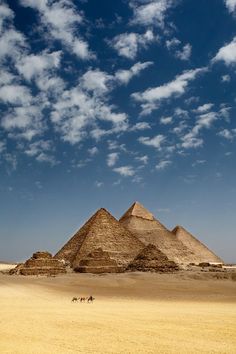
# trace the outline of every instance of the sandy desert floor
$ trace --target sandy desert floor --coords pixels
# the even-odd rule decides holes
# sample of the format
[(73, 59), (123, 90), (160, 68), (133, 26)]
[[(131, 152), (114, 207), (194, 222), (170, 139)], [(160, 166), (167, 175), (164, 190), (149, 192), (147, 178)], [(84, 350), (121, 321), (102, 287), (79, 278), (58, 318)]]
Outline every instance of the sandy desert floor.
[[(34, 354), (107, 353), (189, 353), (236, 353), (236, 282), (231, 280), (192, 279), (184, 274), (173, 275), (131, 273), (127, 274), (107, 275), (98, 276), (86, 274), (69, 274), (54, 278), (13, 276), (0, 274), (0, 353)], [(91, 294), (97, 299), (93, 304), (71, 302), (72, 296), (87, 296)]]

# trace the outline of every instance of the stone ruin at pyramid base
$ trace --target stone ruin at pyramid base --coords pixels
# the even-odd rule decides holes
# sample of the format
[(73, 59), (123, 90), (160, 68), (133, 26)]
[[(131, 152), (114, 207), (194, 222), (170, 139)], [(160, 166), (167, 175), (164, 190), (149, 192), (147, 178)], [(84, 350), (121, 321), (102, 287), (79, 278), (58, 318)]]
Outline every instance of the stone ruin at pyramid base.
[(66, 273), (66, 268), (64, 263), (60, 260), (53, 258), (51, 254), (48, 252), (43, 251), (39, 251), (35, 253), (34, 253), (31, 258), (24, 263), (19, 265), (15, 268), (11, 270), (10, 274), (31, 275), (49, 275), (49, 276)]
[(127, 269), (129, 271), (153, 272), (168, 273), (176, 272), (180, 269), (174, 261), (170, 261), (157, 247), (151, 244), (149, 244), (140, 252), (130, 264)]
[(88, 254), (84, 259), (78, 260), (77, 261), (74, 266), (74, 270), (77, 272), (88, 273), (96, 273), (98, 274), (103, 273), (118, 273), (124, 270), (123, 268), (118, 266), (115, 260), (110, 257), (109, 253), (105, 251), (104, 252), (101, 247), (97, 249)]

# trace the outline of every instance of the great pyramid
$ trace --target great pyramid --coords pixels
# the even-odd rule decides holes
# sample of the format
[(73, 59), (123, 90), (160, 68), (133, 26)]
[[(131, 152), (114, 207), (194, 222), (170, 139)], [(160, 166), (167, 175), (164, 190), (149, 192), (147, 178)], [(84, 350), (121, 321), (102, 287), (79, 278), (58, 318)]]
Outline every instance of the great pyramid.
[(56, 258), (63, 259), (68, 262), (73, 268), (78, 266), (81, 260), (85, 259), (92, 252), (100, 248), (109, 254), (110, 258), (116, 261), (118, 267), (122, 268), (126, 268), (129, 263), (131, 262), (144, 246), (142, 242), (137, 238), (128, 230), (119, 223), (108, 211), (103, 208), (101, 208), (91, 217), (61, 249), (55, 256)]
[(116, 273), (120, 271), (115, 260), (110, 258), (109, 253), (102, 250), (102, 248), (98, 248), (90, 253), (81, 260), (77, 264), (75, 260), (74, 265), (74, 270), (78, 272), (87, 273)]
[(154, 245), (166, 255), (168, 259), (180, 264), (199, 263), (199, 258), (197, 254), (190, 249), (182, 242), (170, 231), (162, 224), (154, 218), (154, 216), (139, 203), (135, 202), (120, 219), (120, 223), (130, 231), (146, 245), (150, 244)]
[(52, 257), (52, 255), (48, 252), (42, 251), (38, 251), (33, 254), (31, 258), (26, 261), (26, 262), (15, 267), (17, 268), (12, 269), (11, 274), (32, 275), (55, 275), (63, 273), (66, 273), (66, 268), (64, 263), (60, 260)]
[(187, 248), (196, 254), (197, 254), (199, 263), (203, 262), (216, 263), (223, 263), (223, 261), (210, 250), (202, 243), (184, 228), (181, 226), (176, 226), (172, 231), (173, 234), (175, 234), (176, 238), (182, 242)]
[(130, 264), (127, 269), (127, 270), (134, 271), (140, 271), (145, 272), (149, 271), (154, 272), (170, 272), (177, 271), (178, 267), (175, 262), (169, 260), (166, 255), (162, 252), (155, 246), (151, 244), (149, 244), (140, 252)]

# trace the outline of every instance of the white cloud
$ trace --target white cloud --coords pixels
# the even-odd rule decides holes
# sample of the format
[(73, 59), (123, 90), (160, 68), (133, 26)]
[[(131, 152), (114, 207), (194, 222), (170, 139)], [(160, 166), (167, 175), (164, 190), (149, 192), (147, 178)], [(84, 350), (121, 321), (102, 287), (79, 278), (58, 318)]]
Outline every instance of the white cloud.
[(143, 144), (149, 146), (156, 148), (159, 150), (162, 148), (162, 144), (165, 140), (165, 137), (162, 135), (160, 134), (153, 137), (154, 138), (146, 137), (142, 137), (138, 138), (138, 141)]
[(207, 161), (205, 160), (197, 160), (191, 165), (194, 167), (199, 166), (197, 165), (202, 165), (206, 164)]
[(100, 69), (97, 69), (93, 70), (89, 70), (82, 76), (81, 81), (82, 86), (89, 91), (93, 91), (97, 93), (98, 94), (102, 94), (108, 91), (109, 89), (109, 84), (113, 79), (113, 77), (104, 72), (99, 70)]
[(49, 163), (52, 167), (59, 163), (58, 162), (52, 154), (53, 149), (54, 150), (52, 142), (49, 140), (39, 140), (35, 142), (30, 144), (29, 145), (25, 150), (25, 154), (31, 157), (35, 157), (36, 161)]
[[(70, 144), (75, 144), (83, 140), (89, 134), (94, 138), (98, 139), (105, 135), (116, 133), (126, 130), (128, 126), (127, 119), (127, 115), (124, 113), (116, 113), (114, 105), (109, 105), (107, 102), (106, 94), (97, 96), (97, 91), (93, 92), (85, 91), (79, 84), (78, 86), (66, 91), (58, 98), (57, 102), (53, 105), (53, 109), (51, 115), (51, 119), (56, 129), (62, 136), (63, 140), (72, 143)], [(110, 122), (111, 128), (108, 130), (101, 129), (98, 125), (99, 121), (105, 121)], [(91, 131), (86, 130), (89, 126)]]
[(184, 94), (187, 88), (190, 81), (194, 80), (196, 76), (200, 73), (204, 72), (207, 69), (203, 68), (198, 68), (198, 69), (186, 71), (180, 75), (176, 76), (175, 80), (163, 85), (158, 87), (150, 88), (143, 92), (138, 92), (131, 94), (132, 98), (141, 103), (142, 110), (142, 114), (150, 114), (153, 110), (158, 108), (159, 104), (162, 100), (170, 98), (172, 96), (179, 96)]
[(218, 118), (218, 114), (215, 112), (207, 112), (209, 113), (201, 114), (197, 119), (197, 124), (194, 128), (194, 129), (197, 133), (200, 129), (205, 128), (210, 128), (213, 122), (217, 120)]
[(138, 122), (129, 129), (131, 131), (137, 131), (142, 130), (151, 129), (151, 127), (149, 123), (145, 122)]
[(14, 27), (13, 22), (14, 16), (14, 12), (3, 2), (0, 6), (0, 62), (4, 62), (6, 59), (10, 59), (14, 61), (18, 59), (25, 48), (26, 47), (24, 35), (17, 31)]
[(204, 113), (210, 110), (210, 109), (215, 105), (211, 103), (207, 103), (200, 106), (198, 106), (198, 108), (194, 110), (192, 110), (196, 113)]
[(101, 188), (104, 184), (103, 182), (99, 181), (95, 181), (95, 185), (97, 188)]
[(161, 117), (160, 122), (161, 124), (166, 125), (171, 124), (173, 120), (173, 118), (171, 117)]
[(0, 87), (6, 85), (11, 84), (14, 80), (15, 79), (14, 75), (9, 72), (3, 67), (2, 66), (0, 73)]
[(189, 60), (189, 59), (191, 55), (192, 49), (192, 47), (189, 43), (183, 46), (182, 50), (180, 50), (176, 51), (175, 56), (179, 59), (184, 61)]
[(231, 79), (230, 75), (226, 74), (227, 75), (222, 75), (221, 80), (223, 82), (230, 82), (231, 80)]
[(139, 161), (143, 163), (145, 166), (147, 164), (149, 159), (147, 155), (145, 155), (136, 157), (135, 156), (135, 160)]
[(166, 43), (165, 43), (168, 50), (171, 50), (175, 48), (181, 44), (181, 41), (174, 37), (175, 38), (169, 39), (171, 40), (166, 40)]
[(157, 170), (163, 170), (169, 166), (172, 162), (169, 160), (163, 160), (159, 162), (155, 167)]
[(25, 47), (25, 39), (23, 35), (19, 32), (18, 32), (14, 29), (9, 29), (4, 32), (0, 37), (0, 61), (2, 61), (8, 58), (15, 60), (20, 57), (20, 56), (22, 52)]
[(4, 102), (6, 104), (10, 103), (11, 104), (29, 104), (32, 98), (32, 97), (28, 88), (22, 85), (14, 84), (9, 84), (11, 85), (6, 85), (1, 87), (0, 90), (0, 101)]
[(33, 143), (29, 144), (28, 148), (25, 151), (25, 152), (27, 155), (32, 157), (35, 156), (39, 155), (42, 152), (49, 152), (52, 148), (52, 142), (48, 140), (39, 140)]
[(119, 55), (125, 57), (129, 59), (134, 59), (140, 49), (145, 48), (151, 43), (155, 41), (157, 41), (158, 38), (154, 36), (152, 30), (147, 30), (144, 34), (140, 34), (132, 32), (130, 33), (125, 33), (115, 36), (110, 42), (111, 46), (117, 51)]
[(13, 137), (21, 137), (27, 140), (31, 140), (35, 136), (41, 134), (44, 129), (44, 125), (42, 119), (42, 113), (41, 109), (39, 105), (30, 105), (28, 106), (24, 106), (16, 107), (11, 110), (3, 117), (1, 125), (7, 131), (11, 133), (10, 136)]
[(119, 156), (119, 153), (115, 152), (113, 153), (109, 153), (107, 157), (107, 165), (110, 167), (114, 166), (118, 160)]
[(188, 126), (185, 121), (180, 121), (180, 122), (173, 130), (173, 132), (177, 135), (181, 135), (182, 133)]
[(0, 153), (2, 153), (5, 149), (5, 145), (6, 147), (5, 142), (1, 141), (0, 141)]
[(190, 148), (194, 148), (201, 147), (203, 144), (203, 139), (201, 138), (196, 137), (194, 133), (192, 132), (189, 133), (185, 135), (181, 138), (182, 142), (182, 147), (186, 149)]
[(3, 29), (5, 22), (10, 20), (10, 21), (14, 18), (14, 14), (13, 12), (6, 4), (2, 3), (1, 5), (0, 3), (0, 34), (3, 30)]
[(186, 149), (190, 148), (194, 148), (201, 147), (203, 144), (203, 139), (199, 137), (199, 133), (203, 128), (207, 129), (211, 128), (212, 124), (221, 116), (218, 113), (214, 112), (207, 112), (209, 113), (202, 114), (197, 117), (197, 120), (195, 125), (191, 130), (191, 131), (186, 134), (182, 137), (181, 136), (182, 143), (182, 147)]
[(225, 2), (226, 7), (227, 7), (229, 12), (232, 13), (236, 11), (236, 0), (224, 0)]
[(219, 136), (224, 138), (228, 140), (233, 140), (236, 136), (236, 129), (228, 130), (230, 129), (225, 129), (221, 130), (218, 134)]
[(119, 82), (123, 84), (128, 84), (128, 83), (134, 76), (138, 76), (142, 70), (146, 69), (147, 68), (151, 65), (153, 65), (153, 62), (148, 61), (150, 62), (145, 62), (143, 63), (139, 62), (135, 64), (128, 70), (119, 70), (115, 73), (115, 77), (118, 81)]
[(22, 58), (17, 62), (16, 66), (20, 74), (23, 75), (25, 79), (29, 81), (35, 78), (39, 77), (47, 71), (51, 69), (58, 68), (60, 64), (61, 52), (62, 51), (58, 51), (50, 53), (46, 51), (45, 51), (40, 54), (36, 55), (34, 54), (22, 56)]
[(164, 26), (164, 22), (166, 15), (168, 9), (172, 6), (173, 2), (172, 0), (148, 0), (150, 1), (145, 1), (145, 3), (140, 5), (139, 6), (138, 1), (132, 1), (131, 4), (130, 4), (133, 10), (133, 17), (131, 21), (132, 24), (144, 26), (155, 26), (162, 27)]
[(51, 155), (44, 152), (41, 152), (36, 158), (37, 161), (40, 162), (45, 162), (51, 165), (52, 166), (54, 166), (58, 164), (59, 163), (55, 158), (55, 157)]
[(108, 143), (108, 149), (111, 150), (115, 150), (117, 149), (125, 152), (126, 150), (125, 144), (120, 144), (116, 141), (109, 140)]
[(232, 41), (221, 48), (219, 50), (215, 57), (212, 60), (213, 63), (219, 61), (224, 61), (225, 64), (228, 65), (228, 66), (236, 63), (236, 37), (234, 37), (234, 39)]
[(116, 172), (125, 177), (132, 176), (136, 173), (135, 172), (132, 166), (122, 166), (120, 167), (114, 168), (113, 171)]
[(96, 153), (97, 155), (99, 151), (97, 147), (93, 146), (95, 147), (93, 147), (89, 149), (88, 150), (89, 154), (92, 156), (96, 155)]
[(49, 2), (45, 0), (38, 1), (30, 0), (20, 0), (21, 5), (26, 7), (30, 7), (38, 11), (42, 25), (45, 27), (45, 35), (49, 35), (56, 40), (60, 41), (70, 50), (76, 55), (83, 60), (93, 58), (94, 56), (89, 49), (88, 43), (84, 40), (78, 35), (78, 26), (83, 23), (83, 18), (82, 14), (77, 11), (76, 8), (71, 0), (59, 0), (55, 2)]

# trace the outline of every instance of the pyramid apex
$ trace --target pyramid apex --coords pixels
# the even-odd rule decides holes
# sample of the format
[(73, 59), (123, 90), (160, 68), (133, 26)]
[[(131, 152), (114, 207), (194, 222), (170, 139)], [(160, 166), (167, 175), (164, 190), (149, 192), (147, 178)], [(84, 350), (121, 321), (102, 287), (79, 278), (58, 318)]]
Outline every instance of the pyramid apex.
[(109, 211), (104, 208), (101, 208), (99, 209), (95, 212), (94, 216), (100, 214), (107, 214), (112, 215), (108, 212)]
[(176, 225), (173, 229), (172, 232), (174, 232), (178, 230), (178, 229), (182, 229), (184, 228), (180, 225)]
[(171, 232), (175, 234), (179, 231), (182, 230), (186, 232), (188, 232), (184, 227), (180, 225), (176, 225)]
[(131, 216), (139, 217), (148, 220), (154, 220), (154, 218), (153, 214), (146, 209), (142, 204), (137, 201), (135, 201), (131, 206), (124, 214), (120, 219), (121, 220), (127, 218)]

